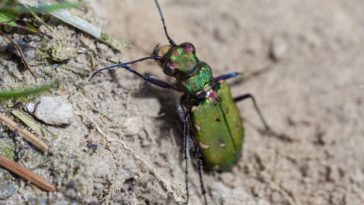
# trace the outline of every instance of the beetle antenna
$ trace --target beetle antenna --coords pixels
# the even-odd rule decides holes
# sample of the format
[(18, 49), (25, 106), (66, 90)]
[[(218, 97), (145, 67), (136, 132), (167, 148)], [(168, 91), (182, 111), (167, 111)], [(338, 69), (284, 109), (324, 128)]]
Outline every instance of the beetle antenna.
[(171, 89), (177, 91), (179, 91), (179, 89), (175, 86), (161, 80), (148, 76), (141, 74), (131, 67), (128, 65), (132, 64), (146, 60), (151, 59), (158, 60), (162, 61), (163, 59), (159, 56), (148, 56), (150, 57), (146, 57), (124, 63), (120, 63), (109, 66), (99, 69), (93, 73), (89, 79), (90, 80), (97, 74), (104, 71), (120, 68), (122, 68), (132, 73), (155, 86), (162, 88)]
[[(110, 70), (116, 68), (123, 68), (127, 67), (127, 65), (133, 64), (139, 62), (151, 59), (157, 60), (161, 60), (163, 59), (159, 56), (147, 56), (149, 57), (145, 57), (135, 60), (123, 63), (119, 63), (109, 66), (99, 69), (93, 73), (89, 79), (90, 80), (97, 74), (106, 70)], [(135, 74), (136, 74), (135, 72), (131, 71)], [(127, 69), (128, 70), (130, 71), (131, 70)]]
[(164, 28), (165, 34), (167, 38), (169, 41), (169, 42), (172, 46), (176, 46), (176, 44), (169, 35), (167, 31), (167, 29), (164, 18), (162, 11), (158, 2), (158, 0), (155, 0), (156, 5), (158, 9), (162, 22)]

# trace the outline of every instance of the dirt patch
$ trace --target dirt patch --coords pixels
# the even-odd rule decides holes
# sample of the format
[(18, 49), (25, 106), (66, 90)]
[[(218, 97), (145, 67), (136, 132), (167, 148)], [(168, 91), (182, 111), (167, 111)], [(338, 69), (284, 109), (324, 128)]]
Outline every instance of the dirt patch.
[[(216, 75), (234, 71), (243, 72), (242, 77), (229, 81), (235, 96), (249, 92), (254, 95), (270, 125), (279, 135), (272, 136), (261, 134), (258, 130), (262, 125), (250, 102), (240, 103), (241, 115), (245, 118), (246, 135), (242, 158), (231, 172), (221, 173), (211, 172), (204, 175), (209, 204), (348, 204), (364, 204), (364, 152), (361, 146), (364, 142), (364, 128), (362, 124), (364, 93), (364, 60), (361, 56), (364, 43), (364, 25), (363, 2), (358, 0), (348, 2), (338, 1), (232, 1), (184, 1), (160, 1), (170, 34), (178, 43), (189, 41), (196, 46), (198, 56), (212, 67)], [(9, 204), (16, 204), (31, 200), (35, 203), (71, 203), (164, 204), (182, 203), (185, 198), (184, 175), (184, 164), (181, 149), (181, 133), (175, 106), (179, 97), (176, 93), (164, 91), (148, 86), (131, 74), (120, 70), (111, 75), (107, 73), (98, 76), (90, 82), (87, 77), (93, 70), (109, 63), (82, 49), (84, 43), (101, 55), (115, 57), (109, 48), (65, 26), (59, 25), (51, 35), (62, 40), (65, 49), (73, 48), (75, 55), (71, 55), (66, 63), (53, 63), (35, 66), (35, 72), (40, 79), (58, 78), (62, 80), (61, 88), (48, 95), (63, 96), (71, 103), (76, 115), (75, 122), (66, 127), (46, 127), (55, 137), (46, 138), (51, 147), (51, 154), (44, 156), (19, 139), (11, 140), (14, 135), (2, 129), (0, 141), (14, 150), (8, 156), (17, 158), (19, 162), (57, 184), (59, 192), (48, 195), (0, 170), (1, 183), (10, 184), (18, 190), (7, 199)], [(104, 0), (90, 3), (92, 10), (85, 17), (94, 22), (91, 14), (96, 13), (109, 33), (129, 43), (129, 47), (116, 57), (127, 60), (149, 55), (156, 45), (167, 43), (154, 1), (120, 1)], [(20, 63), (2, 52), (1, 57), (1, 85), (12, 87), (22, 85), (21, 81), (31, 82), (32, 78), (27, 71), (19, 72), (16, 64)], [(190, 174), (191, 204), (202, 204), (197, 170), (191, 167)], [(166, 79), (158, 66), (153, 61), (135, 66), (139, 70)]]

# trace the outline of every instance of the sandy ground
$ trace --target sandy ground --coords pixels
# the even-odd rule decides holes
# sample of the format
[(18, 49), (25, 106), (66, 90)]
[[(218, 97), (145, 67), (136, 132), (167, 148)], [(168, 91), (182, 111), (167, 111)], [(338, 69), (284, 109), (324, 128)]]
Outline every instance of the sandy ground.
[[(229, 81), (234, 95), (253, 93), (264, 115), (276, 134), (266, 135), (258, 131), (262, 126), (250, 102), (239, 103), (241, 114), (245, 121), (246, 135), (242, 158), (232, 171), (224, 173), (208, 172), (204, 176), (209, 204), (236, 205), (240, 204), (355, 205), (364, 204), (364, 127), (362, 123), (364, 94), (364, 33), (364, 2), (360, 0), (342, 1), (338, 0), (274, 1), (199, 0), (168, 0), (160, 2), (170, 34), (177, 43), (188, 41), (196, 45), (198, 57), (208, 63), (214, 70), (215, 75), (236, 71), (244, 73), (241, 77)], [(180, 204), (185, 200), (184, 167), (181, 143), (181, 131), (175, 110), (179, 95), (175, 93), (152, 88), (125, 71), (116, 71), (114, 76), (104, 73), (90, 82), (83, 76), (73, 72), (58, 71), (57, 76), (65, 81), (60, 89), (51, 94), (67, 97), (77, 115), (76, 122), (66, 128), (47, 127), (59, 137), (51, 142), (52, 155), (41, 156), (28, 146), (24, 152), (43, 159), (40, 166), (31, 165), (33, 169), (58, 185), (58, 193), (46, 195), (14, 178), (9, 179), (19, 191), (8, 199), (8, 204), (22, 203), (31, 199), (36, 203), (146, 204)], [(85, 18), (99, 19), (93, 23), (99, 24), (112, 35), (128, 43), (128, 47), (120, 54), (114, 55), (108, 47), (83, 36), (79, 36), (101, 55), (127, 60), (148, 56), (156, 45), (167, 43), (156, 7), (152, 0), (102, 0), (88, 2), (91, 9)], [(203, 204), (197, 171), (193, 166), (190, 170), (190, 204)], [(73, 60), (86, 69), (87, 73), (108, 63), (98, 58), (92, 62), (83, 54)], [(135, 68), (167, 80), (155, 62), (139, 63)], [(18, 158), (20, 163), (28, 164), (23, 152)], [(3, 83), (12, 82), (11, 76), (1, 78)], [(69, 39), (74, 40), (73, 31), (67, 30)], [(97, 151), (90, 149), (90, 144), (97, 145)]]

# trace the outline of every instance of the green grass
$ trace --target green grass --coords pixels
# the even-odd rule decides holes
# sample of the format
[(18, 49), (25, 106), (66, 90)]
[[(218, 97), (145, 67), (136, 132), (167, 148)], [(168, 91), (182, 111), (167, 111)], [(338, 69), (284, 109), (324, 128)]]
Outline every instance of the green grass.
[(58, 10), (69, 8), (79, 8), (81, 5), (81, 3), (73, 3), (65, 2), (50, 4), (45, 4), (37, 6), (38, 7), (29, 6), (21, 4), (14, 0), (0, 0), (0, 25), (7, 26), (24, 28), (28, 30), (33, 32), (37, 32), (37, 31), (34, 26), (30, 25), (25, 25), (25, 27), (17, 22), (21, 19), (21, 16), (25, 14), (29, 14), (33, 15), (33, 17), (37, 18), (37, 13), (45, 13)]
[(55, 82), (51, 82), (43, 85), (38, 86), (24, 87), (16, 89), (2, 90), (0, 90), (0, 101), (11, 99), (17, 99), (31, 96), (40, 94), (41, 93), (48, 91), (53, 87), (54, 87), (59, 83)]

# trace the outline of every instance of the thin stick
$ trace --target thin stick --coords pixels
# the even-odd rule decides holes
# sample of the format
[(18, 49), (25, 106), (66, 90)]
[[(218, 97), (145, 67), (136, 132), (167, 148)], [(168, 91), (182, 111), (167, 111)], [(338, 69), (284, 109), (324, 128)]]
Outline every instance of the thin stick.
[(51, 184), (42, 177), (36, 174), (30, 170), (6, 158), (0, 154), (0, 167), (2, 167), (7, 170), (13, 173), (30, 182), (41, 189), (48, 192), (54, 192), (56, 191), (56, 187), (52, 184)]
[(23, 64), (28, 71), (29, 69), (29, 71), (35, 80), (36, 82), (36, 78), (34, 74), (30, 68), (30, 66), (27, 62), (26, 60), (23, 52), (19, 45), (10, 38), (7, 35), (0, 31), (0, 35), (7, 39), (8, 41), (12, 43), (19, 54), (20, 56), (20, 58)]
[(14, 121), (6, 116), (2, 113), (0, 113), (0, 123), (4, 124), (6, 126), (10, 129), (14, 131), (16, 131), (28, 142), (38, 149), (43, 152), (47, 152), (49, 148), (48, 145), (41, 140), (33, 134), (27, 130), (23, 128), (22, 128)]

